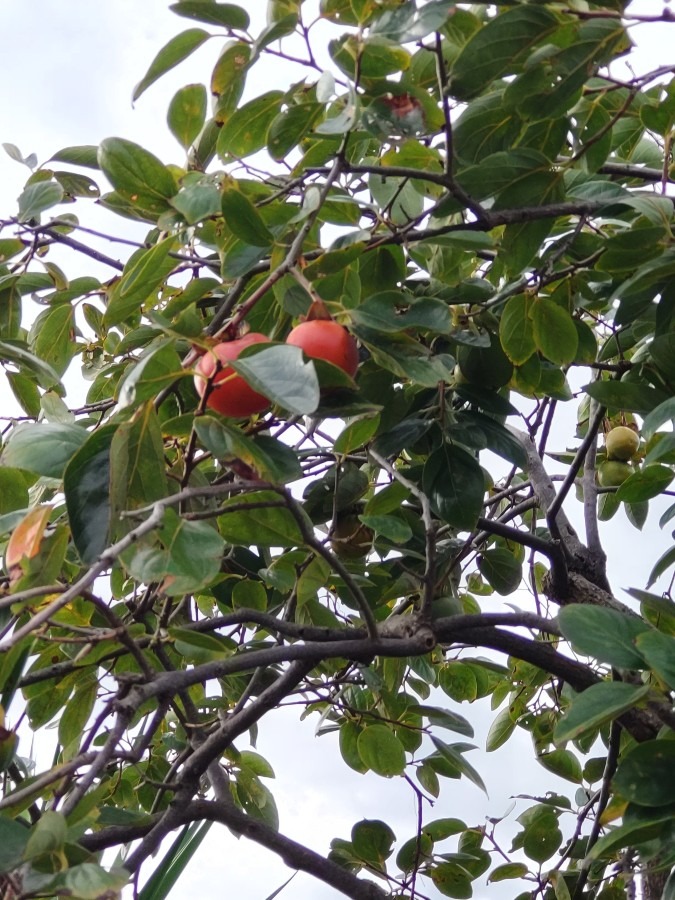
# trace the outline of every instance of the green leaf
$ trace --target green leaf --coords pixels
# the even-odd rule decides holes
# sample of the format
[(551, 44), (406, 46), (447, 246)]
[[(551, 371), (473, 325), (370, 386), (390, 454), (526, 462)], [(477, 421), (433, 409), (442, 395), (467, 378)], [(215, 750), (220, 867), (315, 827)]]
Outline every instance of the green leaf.
[[(128, 202), (144, 211), (157, 216), (170, 209), (169, 201), (177, 192), (178, 186), (173, 175), (156, 156), (135, 143), (121, 138), (105, 138), (101, 143), (98, 154), (99, 165), (117, 193)], [(158, 247), (171, 241), (167, 240), (159, 243)]]
[(340, 753), (345, 763), (354, 770), (362, 774), (369, 770), (362, 760), (358, 752), (357, 741), (362, 729), (360, 726), (350, 720), (348, 720), (341, 725), (339, 733), (339, 741)]
[(464, 717), (445, 709), (439, 707), (420, 704), (413, 704), (408, 707), (408, 711), (418, 714), (426, 718), (432, 725), (459, 733), (471, 739), (474, 735), (474, 731), (472, 726)]
[[(478, 428), (485, 441), (474, 445), (478, 449), (488, 448), (494, 453), (506, 460), (521, 468), (525, 467), (527, 460), (527, 455), (522, 445), (501, 423), (491, 416), (472, 410), (457, 412), (456, 421), (459, 426), (467, 426), (475, 432)], [(452, 437), (452, 426), (447, 430)]]
[[(22, 341), (8, 340), (0, 341), (0, 357), (5, 360), (16, 364), (21, 371), (18, 373), (6, 372), (6, 376), (13, 386), (13, 379), (26, 384), (19, 384), (26, 392), (26, 385), (30, 383), (35, 389), (35, 382), (47, 390), (59, 389), (63, 393), (59, 377), (51, 365), (36, 356), (28, 350)], [(15, 394), (20, 397), (22, 390), (16, 389)], [(29, 372), (31, 376), (25, 375), (25, 369)], [(39, 412), (39, 395), (37, 405)]]
[(215, 113), (215, 120), (221, 125), (228, 121), (240, 101), (243, 91), (251, 55), (251, 46), (241, 41), (233, 41), (227, 43), (220, 55), (211, 75), (210, 91), (218, 98)]
[(2, 464), (29, 471), (44, 476), (57, 479), (62, 478), (66, 465), (88, 438), (88, 433), (84, 428), (75, 425), (42, 423), (38, 424), (22, 423), (16, 427), (2, 452)]
[(92, 432), (70, 460), (64, 471), (64, 491), (73, 540), (82, 562), (88, 566), (96, 561), (107, 545), (110, 531), (110, 448), (115, 429), (115, 425), (109, 425)]
[(213, 2), (213, 0), (181, 0), (168, 7), (177, 15), (230, 29), (248, 29), (250, 22), (249, 16), (245, 9), (235, 4)]
[(527, 823), (523, 840), (523, 850), (527, 857), (540, 864), (551, 858), (561, 846), (563, 839), (562, 833), (558, 826), (558, 819), (552, 810), (540, 806), (541, 814), (535, 816)]
[(669, 279), (675, 272), (675, 250), (671, 246), (660, 255), (639, 267), (630, 278), (622, 282), (620, 287), (611, 299), (621, 299), (622, 303), (635, 296), (639, 296), (649, 289), (656, 293), (659, 285)]
[(453, 661), (441, 667), (439, 675), (439, 685), (448, 696), (458, 702), (475, 700), (478, 696), (477, 677), (472, 667), (458, 661)]
[(171, 627), (168, 633), (173, 640), (175, 651), (188, 662), (197, 665), (219, 660), (232, 654), (234, 647), (230, 640), (221, 636), (198, 633), (181, 627)]
[(172, 384), (178, 379), (186, 375), (175, 347), (175, 340), (160, 339), (159, 343), (151, 346), (142, 355), (136, 364), (129, 367), (118, 387), (120, 407), (137, 406), (154, 397), (162, 390)]
[(359, 518), (361, 522), (374, 531), (376, 535), (381, 536), (396, 544), (404, 544), (412, 538), (412, 530), (407, 522), (393, 515), (361, 515)]
[(636, 638), (636, 647), (654, 673), (668, 685), (671, 689), (675, 689), (675, 638), (652, 629), (645, 631)]
[(478, 569), (486, 580), (500, 595), (505, 596), (514, 592), (520, 586), (522, 579), (522, 565), (509, 550), (502, 548), (489, 548), (478, 556)]
[(27, 185), (18, 199), (19, 209), (19, 221), (24, 222), (38, 217), (40, 213), (56, 205), (63, 199), (64, 191), (59, 183), (52, 181), (42, 181)]
[(29, 168), (33, 169), (37, 163), (37, 160), (34, 153), (25, 158), (19, 149), (15, 144), (3, 141), (2, 146), (9, 157), (15, 161), (25, 165)]
[(643, 467), (628, 478), (624, 483), (620, 485), (616, 493), (618, 499), (627, 503), (637, 503), (651, 499), (662, 493), (668, 486), (675, 476), (672, 469), (663, 465), (654, 464)]
[(384, 291), (370, 297), (352, 312), (352, 319), (356, 323), (381, 332), (393, 333), (411, 330), (419, 330), (444, 334), (450, 332), (452, 325), (451, 316), (447, 304), (433, 298), (416, 299), (401, 291)]
[(67, 825), (64, 816), (54, 811), (48, 810), (43, 812), (40, 818), (31, 830), (30, 837), (26, 846), (24, 858), (28, 861), (36, 859), (49, 854), (61, 852), (67, 839)]
[(625, 508), (626, 515), (630, 523), (639, 530), (642, 530), (646, 522), (648, 516), (649, 508), (648, 502), (644, 501), (645, 502), (626, 503)]
[(559, 745), (571, 740), (575, 740), (587, 733), (616, 718), (633, 707), (649, 693), (650, 685), (633, 685), (621, 682), (601, 682), (590, 687), (575, 697), (569, 709), (556, 726), (554, 732), (554, 742)]
[(675, 742), (661, 739), (646, 741), (632, 748), (621, 760), (613, 780), (613, 788), (623, 798), (640, 806), (659, 807), (675, 803), (675, 780), (672, 775), (675, 768)]
[(433, 883), (442, 895), (460, 900), (465, 900), (472, 897), (471, 877), (467, 871), (459, 864), (452, 862), (443, 862), (434, 866), (430, 872)]
[(502, 746), (511, 736), (517, 727), (517, 723), (511, 714), (511, 709), (507, 706), (499, 713), (490, 726), (486, 740), (486, 751), (492, 752)]
[[(270, 546), (285, 547), (302, 546), (303, 538), (296, 521), (279, 495), (271, 491), (255, 491), (229, 499), (222, 504), (223, 513), (218, 519), (219, 530), (226, 541), (235, 545), (248, 546)], [(306, 528), (312, 529), (311, 521), (307, 517)], [(257, 507), (249, 510), (245, 508), (252, 504)]]
[(241, 580), (234, 588), (232, 592), (232, 603), (233, 609), (242, 608), (261, 610), (263, 611), (267, 609), (267, 593), (262, 583), (246, 580)]
[(129, 573), (140, 581), (148, 583), (156, 581), (160, 583), (162, 591), (171, 597), (203, 590), (219, 573), (225, 542), (208, 521), (185, 521), (172, 509), (166, 509), (161, 526), (157, 529), (156, 538), (147, 539), (123, 553), (121, 558)]
[(147, 250), (140, 250), (132, 255), (126, 265), (122, 276), (114, 285), (109, 295), (107, 307), (104, 316), (104, 321), (107, 326), (116, 325), (139, 311), (142, 305), (152, 297), (177, 265), (177, 261), (170, 255), (177, 245), (174, 238), (166, 238)]
[(411, 838), (402, 845), (396, 856), (396, 866), (401, 870), (405, 872), (411, 872), (415, 869), (422, 863), (430, 859), (433, 851), (433, 842), (428, 835), (423, 832)]
[(219, 187), (209, 175), (197, 180), (192, 180), (183, 186), (179, 192), (171, 201), (173, 206), (185, 219), (188, 224), (193, 225), (208, 218), (219, 216), (221, 212), (221, 195)]
[(371, 770), (385, 777), (391, 777), (402, 774), (405, 768), (405, 752), (401, 742), (388, 727), (381, 725), (371, 725), (363, 729), (359, 735), (357, 741), (358, 752), (364, 764)]
[(527, 361), (537, 349), (532, 321), (533, 298), (525, 294), (519, 294), (510, 298), (504, 308), (500, 322), (500, 340), (505, 353), (514, 365), (521, 365)]
[(438, 798), (440, 791), (440, 782), (437, 774), (431, 764), (426, 762), (416, 768), (416, 776), (423, 789), (429, 793), (433, 797)]
[(675, 564), (675, 546), (668, 549), (659, 559), (651, 571), (647, 584), (648, 589), (671, 565)]
[(568, 639), (577, 651), (619, 668), (638, 669), (644, 668), (644, 659), (636, 649), (636, 640), (638, 635), (650, 630), (650, 626), (640, 619), (630, 617), (614, 610), (585, 604), (571, 604), (559, 609), (558, 621), (564, 637)]
[(8, 285), (4, 290), (0, 290), (0, 339), (16, 340), (21, 334), (22, 310), (22, 299), (16, 283)]
[[(665, 830), (667, 834), (668, 825), (672, 822), (672, 810), (668, 809), (660, 816), (655, 808), (652, 820), (625, 823), (616, 827), (598, 839), (597, 843), (588, 852), (589, 859), (594, 860), (608, 856), (615, 857), (617, 851), (625, 847), (636, 847), (641, 844), (659, 837)], [(663, 900), (667, 897), (664, 893)]]
[(243, 784), (241, 778), (237, 784), (237, 794), (246, 813), (253, 818), (261, 821), (274, 830), (278, 830), (279, 824), (278, 812), (274, 798), (267, 787), (254, 777)]
[(233, 188), (222, 191), (221, 206), (223, 216), (226, 222), (239, 239), (256, 247), (268, 247), (273, 243), (274, 238), (255, 207), (241, 191)]
[(207, 107), (207, 99), (206, 88), (200, 84), (190, 84), (180, 89), (174, 96), (169, 105), (167, 116), (169, 128), (180, 144), (187, 149), (199, 134), (205, 122)]
[(464, 749), (468, 749), (471, 745), (461, 744), (456, 744), (450, 745), (437, 738), (433, 735), (431, 739), (440, 755), (478, 787), (487, 795), (487, 790), (481, 777), (474, 767), (469, 764), (464, 758), (462, 754)]
[(30, 833), (28, 829), (13, 818), (0, 813), (0, 873), (8, 873), (18, 868), (23, 860)]
[(278, 113), (269, 125), (266, 138), (266, 143), (269, 154), (277, 162), (283, 160), (292, 149), (296, 147), (324, 113), (324, 108), (322, 104), (314, 103), (304, 103), (294, 106), (290, 106)]
[(424, 467), (423, 482), (425, 492), (440, 516), (449, 524), (461, 529), (470, 530), (474, 527), (482, 509), (482, 504), (485, 488), (483, 472), (475, 458), (461, 448), (451, 444), (446, 444), (429, 456)]
[(137, 100), (147, 88), (167, 72), (189, 56), (211, 36), (202, 29), (195, 28), (186, 30), (173, 38), (161, 49), (154, 59), (145, 75), (135, 87), (132, 96), (133, 101)]
[(262, 479), (273, 482), (284, 483), (295, 480), (301, 476), (301, 470), (297, 457), (291, 448), (274, 438), (263, 435), (253, 439), (244, 435), (240, 429), (216, 419), (208, 415), (204, 415), (195, 420), (195, 429), (201, 441), (213, 454), (215, 458), (225, 461), (235, 459), (240, 460), (255, 470)]
[(456, 818), (445, 817), (426, 823), (423, 827), (423, 831), (431, 837), (436, 842), (440, 842), (453, 835), (462, 833), (467, 830), (467, 826), (465, 822)]
[(391, 855), (396, 836), (391, 827), (381, 820), (370, 820), (364, 819), (354, 825), (351, 834), (352, 842), (355, 854), (372, 866), (384, 871), (386, 859)]
[(50, 161), (64, 162), (88, 168), (97, 169), (99, 168), (97, 157), (98, 147), (95, 145), (80, 145), (63, 148), (51, 157)]
[[(168, 489), (164, 466), (164, 450), (159, 420), (153, 404), (148, 402), (138, 409), (131, 420), (123, 423), (118, 427), (112, 439), (110, 458), (110, 490), (113, 521), (118, 521), (121, 512), (145, 507), (167, 496)], [(127, 519), (120, 522), (124, 532), (134, 526), (133, 520)]]
[(655, 409), (667, 399), (666, 394), (662, 391), (643, 384), (627, 382), (607, 381), (597, 381), (583, 386), (586, 393), (603, 405), (615, 410), (621, 410), (643, 414), (648, 413)]
[(291, 13), (277, 17), (272, 21), (268, 15), (269, 24), (258, 36), (255, 42), (254, 48), (255, 58), (259, 55), (261, 50), (268, 46), (272, 43), (294, 32), (299, 20), (299, 12), (298, 8), (295, 4)]
[(419, 9), (411, 8), (406, 5), (401, 5), (396, 8), (386, 9), (376, 18), (370, 29), (370, 34), (378, 34), (399, 43), (407, 43), (421, 39), (434, 31), (440, 30), (454, 10), (453, 2), (449, 0), (432, 0)]
[(333, 60), (340, 69), (350, 77), (354, 77), (357, 69), (362, 77), (371, 78), (384, 78), (388, 75), (407, 70), (412, 57), (406, 49), (394, 42), (378, 35), (360, 39), (354, 35), (348, 34), (340, 38), (329, 42), (328, 49)]
[(220, 129), (217, 144), (218, 155), (225, 160), (232, 158), (244, 158), (260, 150), (265, 146), (270, 125), (278, 113), (284, 96), (283, 91), (270, 91), (245, 104), (235, 111), (228, 120), (227, 127)]
[(558, 26), (558, 21), (549, 10), (538, 7), (520, 7), (509, 9), (494, 18), (477, 31), (465, 45), (452, 66), (450, 84), (451, 95), (459, 99), (467, 100), (480, 94), (496, 79), (519, 70), (518, 58), (526, 59), (526, 55), (541, 40)]
[(4, 264), (5, 262), (26, 249), (24, 242), (17, 238), (8, 238), (4, 239), (0, 239), (0, 264)]
[(290, 412), (300, 415), (309, 415), (317, 409), (320, 397), (319, 384), (313, 361), (304, 362), (302, 351), (298, 347), (287, 345), (279, 345), (265, 348), (248, 356), (246, 351), (230, 364), (257, 391)]
[(378, 205), (383, 215), (398, 225), (404, 225), (422, 214), (423, 208), (423, 197), (416, 189), (414, 183), (407, 179), (391, 177), (385, 178), (378, 173), (370, 176), (368, 180), (368, 186), (373, 199)]
[[(643, 615), (652, 623), (657, 622), (660, 627), (660, 623), (667, 623), (672, 620), (675, 625), (675, 602), (663, 595), (651, 593), (647, 591), (635, 588), (629, 588), (626, 592), (631, 596), (640, 602)], [(670, 632), (670, 629), (666, 627), (664, 630)]]
[(579, 761), (572, 751), (563, 748), (553, 750), (541, 753), (537, 755), (537, 761), (547, 770), (564, 779), (576, 784), (581, 784), (583, 776), (581, 765)]
[(259, 754), (249, 750), (244, 750), (239, 755), (237, 759), (238, 768), (248, 770), (254, 772), (257, 776), (262, 777), (275, 778), (275, 772), (269, 761)]
[(642, 433), (646, 440), (649, 440), (662, 424), (668, 421), (675, 421), (675, 397), (670, 397), (662, 402), (651, 411), (644, 419)]
[(120, 891), (129, 881), (130, 874), (125, 868), (115, 867), (107, 871), (96, 863), (85, 862), (69, 867), (59, 878), (67, 894), (82, 900), (97, 900), (101, 897), (113, 895)]
[(576, 355), (579, 337), (574, 322), (568, 312), (552, 300), (545, 298), (540, 298), (533, 302), (532, 311), (533, 335), (538, 349), (556, 365), (564, 365), (573, 361)]
[(97, 680), (89, 678), (84, 680), (77, 688), (65, 707), (59, 721), (58, 732), (58, 738), (63, 750), (65, 760), (71, 759), (76, 753), (95, 703), (97, 694)]
[(61, 377), (65, 372), (77, 348), (74, 343), (75, 321), (73, 308), (68, 304), (63, 304), (45, 310), (38, 315), (31, 327), (29, 335), (29, 344), (31, 351), (44, 362), (51, 366)]
[(28, 509), (29, 503), (28, 484), (21, 469), (7, 466), (4, 462), (0, 467), (0, 516), (16, 510)]
[(5, 376), (14, 397), (23, 411), (32, 419), (37, 419), (42, 411), (41, 399), (41, 395), (35, 380), (29, 376), (21, 373), (6, 372)]
[(377, 414), (358, 418), (350, 422), (346, 426), (336, 439), (334, 446), (335, 452), (339, 454), (348, 454), (368, 443), (378, 429), (381, 417)]
[(96, 199), (100, 196), (100, 190), (97, 184), (89, 177), (81, 174), (62, 171), (55, 171), (54, 176), (55, 180), (60, 184), (63, 189), (66, 199), (81, 197)]
[(462, 373), (471, 383), (483, 388), (496, 389), (506, 385), (511, 379), (514, 367), (503, 351), (498, 335), (490, 334), (485, 336), (489, 342), (489, 346), (481, 345), (476, 346), (460, 343), (457, 349), (457, 360)]
[(528, 874), (528, 868), (526, 864), (522, 863), (507, 863), (496, 867), (487, 878), (488, 883), (492, 883), (510, 879), (521, 878)]

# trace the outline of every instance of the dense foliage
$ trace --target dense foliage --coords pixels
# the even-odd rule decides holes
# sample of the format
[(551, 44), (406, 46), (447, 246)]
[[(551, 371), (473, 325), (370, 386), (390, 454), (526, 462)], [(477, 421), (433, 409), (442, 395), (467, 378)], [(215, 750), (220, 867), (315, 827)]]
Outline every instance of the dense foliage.
[[(134, 91), (135, 99), (209, 40), (223, 48), (205, 83), (183, 86), (169, 103), (168, 125), (186, 155), (167, 162), (122, 137), (61, 149), (42, 165), (5, 145), (31, 171), (14, 216), (2, 219), (0, 241), (0, 359), (14, 399), (5, 407), (0, 464), (0, 538), (6, 561), (0, 589), (0, 768), (0, 865), (6, 897), (113, 897), (162, 846), (160, 872), (140, 896), (163, 897), (209, 823), (221, 823), (352, 898), (467, 896), (510, 887), (512, 897), (613, 898), (675, 896), (668, 874), (675, 865), (675, 605), (667, 592), (675, 548), (654, 552), (652, 576), (630, 607), (616, 598), (604, 564), (603, 523), (618, 513), (641, 530), (651, 501), (660, 497), (663, 527), (675, 516), (665, 498), (675, 470), (675, 249), (670, 161), (675, 115), (673, 67), (619, 76), (611, 65), (631, 50), (623, 1), (456, 6), (449, 0), (321, 0), (270, 0), (265, 28), (255, 29), (242, 5), (182, 0), (169, 8), (190, 24), (161, 49)], [(280, 832), (270, 763), (253, 749), (260, 719), (290, 698), (326, 732), (337, 730), (345, 766), (407, 781), (419, 807), (417, 831), (396, 835), (386, 820), (362, 820), (319, 853)], [(532, 759), (574, 786), (519, 806), (514, 846), (497, 851), (481, 821), (434, 817), (429, 802), (461, 778), (484, 784), (467, 753), (472, 748), (471, 701), (489, 696), (495, 714), (487, 750), (500, 748), (520, 728), (532, 735)], [(109, 211), (111, 240), (144, 222), (146, 234), (124, 261), (85, 222), (92, 202)], [(52, 764), (34, 769), (28, 747), (57, 722), (58, 746)], [(296, 80), (258, 92), (252, 73), (272, 73), (279, 57), (296, 66)], [(578, 434), (554, 447), (555, 423), (575, 408)], [(311, 345), (286, 338), (304, 318), (313, 323)], [(83, 406), (67, 397), (85, 379)], [(497, 613), (491, 594), (511, 598)]]

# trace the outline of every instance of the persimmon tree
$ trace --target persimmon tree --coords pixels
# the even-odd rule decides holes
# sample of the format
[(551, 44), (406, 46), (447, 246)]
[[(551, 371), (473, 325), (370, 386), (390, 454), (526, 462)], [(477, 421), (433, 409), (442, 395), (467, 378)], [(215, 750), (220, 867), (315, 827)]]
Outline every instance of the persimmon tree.
[[(639, 533), (655, 500), (665, 527), (675, 513), (668, 499), (675, 461), (675, 279), (671, 155), (675, 110), (672, 65), (638, 75), (614, 62), (632, 52), (623, 0), (474, 6), (389, 0), (271, 0), (264, 28), (254, 28), (243, 5), (184, 0), (170, 5), (184, 27), (153, 59), (133, 98), (206, 43), (222, 49), (214, 69), (174, 94), (167, 122), (181, 149), (165, 161), (123, 137), (58, 150), (44, 164), (5, 145), (31, 171), (17, 206), (0, 223), (0, 357), (6, 378), (0, 465), (0, 540), (4, 546), (0, 651), (0, 860), (5, 896), (98, 898), (144, 882), (147, 861), (161, 849), (159, 872), (139, 896), (165, 897), (175, 872), (212, 822), (252, 841), (351, 898), (469, 896), (510, 889), (514, 897), (579, 898), (673, 897), (675, 856), (675, 606), (669, 593), (675, 549), (647, 545)], [(407, 833), (395, 833), (385, 819), (358, 819), (321, 850), (290, 840), (279, 827), (270, 762), (254, 749), (266, 715), (290, 699), (323, 732), (337, 732), (344, 766), (407, 782), (419, 810)], [(499, 823), (437, 817), (431, 806), (461, 778), (484, 783), (470, 757), (472, 701), (488, 697), (495, 713), (487, 750), (496, 750), (520, 728), (532, 737), (532, 759), (571, 785), (519, 806), (513, 846), (498, 844)], [(624, 517), (634, 552), (654, 555), (648, 584), (614, 585), (606, 570), (602, 528), (612, 516)], [(302, 320), (333, 320), (312, 350), (285, 341)], [(52, 763), (35, 767), (30, 743), (55, 726), (59, 744)], [(228, 387), (263, 399), (253, 411), (239, 396), (235, 419), (208, 397)], [(334, 365), (335, 338), (358, 343), (358, 367)], [(211, 350), (249, 332), (266, 337), (220, 355)], [(86, 225), (93, 202), (109, 214), (105, 233)], [(280, 57), (298, 74), (284, 85), (269, 77)], [(270, 86), (261, 93), (252, 75), (260, 70)], [(498, 613), (484, 598), (509, 597)], [(134, 246), (128, 220), (145, 235)], [(605, 449), (604, 434), (623, 428)]]

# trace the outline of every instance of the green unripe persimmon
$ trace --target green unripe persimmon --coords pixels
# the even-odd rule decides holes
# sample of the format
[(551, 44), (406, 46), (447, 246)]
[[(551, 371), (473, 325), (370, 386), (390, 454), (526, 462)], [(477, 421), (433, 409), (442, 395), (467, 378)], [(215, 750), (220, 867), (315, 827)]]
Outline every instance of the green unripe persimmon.
[(639, 437), (634, 430), (627, 426), (617, 426), (608, 432), (605, 438), (605, 445), (607, 456), (609, 460), (616, 460), (627, 461), (637, 452), (640, 442)]
[(601, 464), (598, 470), (598, 481), (601, 487), (617, 487), (625, 481), (634, 473), (634, 469), (626, 462), (614, 460), (607, 460)]
[(356, 512), (339, 515), (334, 529), (331, 535), (331, 547), (338, 557), (347, 560), (364, 559), (371, 549), (374, 536), (373, 531), (360, 521)]

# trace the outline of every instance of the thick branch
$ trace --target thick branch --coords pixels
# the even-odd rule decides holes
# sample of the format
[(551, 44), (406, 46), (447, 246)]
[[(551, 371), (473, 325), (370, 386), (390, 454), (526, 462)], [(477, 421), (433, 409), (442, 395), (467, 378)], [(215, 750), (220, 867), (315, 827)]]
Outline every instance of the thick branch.
[(362, 880), (341, 866), (329, 860), (312, 850), (285, 836), (258, 820), (253, 819), (237, 808), (204, 800), (196, 800), (191, 803), (186, 811), (192, 820), (205, 820), (219, 822), (277, 854), (290, 867), (307, 873), (354, 900), (383, 900), (387, 896), (381, 888), (372, 882)]
[[(608, 587), (604, 574), (604, 567), (601, 560), (597, 560), (579, 538), (563, 510), (558, 503), (555, 489), (549, 475), (535, 446), (529, 435), (509, 425), (510, 432), (522, 445), (527, 455), (526, 469), (541, 508), (546, 515), (549, 526), (554, 536), (559, 539), (568, 562), (568, 570), (581, 572), (590, 579), (601, 584), (606, 591)], [(555, 517), (549, 517), (549, 511), (555, 505)], [(562, 583), (561, 579), (556, 579), (558, 588)], [(562, 591), (558, 590), (559, 596), (562, 597)]]
[[(376, 884), (358, 878), (347, 870), (258, 820), (253, 819), (241, 810), (230, 804), (205, 800), (196, 800), (179, 808), (172, 806), (172, 820), (176, 828), (194, 821), (205, 821), (219, 822), (238, 834), (247, 837), (281, 857), (291, 868), (306, 872), (354, 900), (384, 900), (385, 894)], [(112, 826), (81, 837), (79, 843), (92, 852), (97, 852), (145, 837), (166, 815), (159, 814), (144, 823), (127, 826)], [(124, 866), (133, 872), (133, 868), (128, 861)]]
[(193, 782), (196, 788), (200, 777), (212, 761), (217, 760), (236, 738), (251, 727), (290, 694), (313, 667), (314, 662), (296, 661), (271, 685), (267, 688), (254, 700), (239, 712), (226, 719), (216, 731), (203, 741), (186, 762), (179, 777), (181, 782)]

